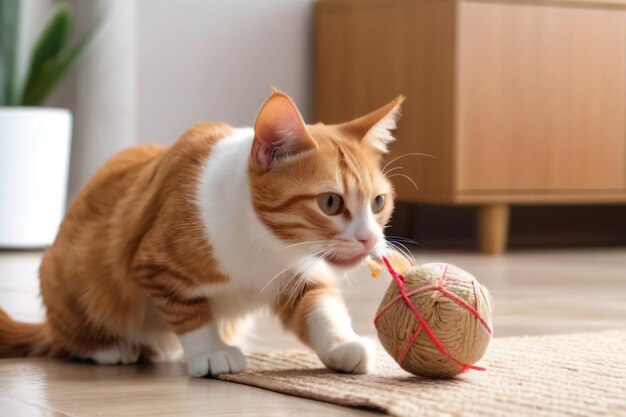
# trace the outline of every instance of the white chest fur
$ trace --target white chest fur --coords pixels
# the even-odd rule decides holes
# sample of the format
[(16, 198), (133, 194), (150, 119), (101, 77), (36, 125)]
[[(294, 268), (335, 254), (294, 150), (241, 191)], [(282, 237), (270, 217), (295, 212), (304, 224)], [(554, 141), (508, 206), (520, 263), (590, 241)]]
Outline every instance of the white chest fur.
[(268, 303), (275, 298), (282, 278), (290, 278), (288, 270), (292, 267), (298, 269), (303, 255), (297, 247), (291, 247), (274, 236), (271, 231), (258, 220), (252, 205), (248, 175), (248, 165), (254, 134), (253, 129), (237, 129), (233, 135), (223, 139), (217, 143), (203, 167), (197, 191), (197, 200), (208, 239), (214, 251), (220, 272), (229, 277), (229, 283), (221, 285), (207, 285), (199, 290), (211, 299), (217, 314), (237, 315)]

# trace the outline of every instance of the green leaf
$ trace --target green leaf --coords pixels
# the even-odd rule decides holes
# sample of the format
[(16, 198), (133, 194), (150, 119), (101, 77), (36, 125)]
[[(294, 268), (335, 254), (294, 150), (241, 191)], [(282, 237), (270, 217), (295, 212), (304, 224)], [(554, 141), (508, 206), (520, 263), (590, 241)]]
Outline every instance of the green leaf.
[[(70, 12), (66, 5), (60, 4), (56, 9), (45, 28), (40, 35), (37, 41), (31, 57), (30, 66), (27, 77), (22, 102), (26, 105), (34, 105), (39, 104), (45, 97), (40, 95), (34, 100), (33, 90), (40, 83), (42, 78), (49, 77), (50, 72), (54, 73), (61, 53), (66, 46), (72, 21)], [(30, 98), (27, 103), (27, 98)]]
[(0, 0), (0, 105), (11, 105), (15, 104), (16, 96), (17, 71), (18, 57), (19, 31), (21, 0)]
[(80, 57), (89, 44), (95, 32), (95, 27), (76, 45), (68, 52), (59, 57), (50, 60), (43, 66), (40, 74), (30, 83), (25, 91), (23, 100), (23, 105), (31, 106), (40, 104), (48, 95), (58, 83), (62, 77), (69, 69)]

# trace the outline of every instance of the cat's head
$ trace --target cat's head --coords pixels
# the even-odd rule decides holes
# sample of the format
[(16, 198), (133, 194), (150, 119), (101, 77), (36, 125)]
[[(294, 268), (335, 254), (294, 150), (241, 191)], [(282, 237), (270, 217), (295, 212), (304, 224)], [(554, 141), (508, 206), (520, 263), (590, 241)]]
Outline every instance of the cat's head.
[(360, 263), (374, 248), (384, 244), (383, 228), (390, 218), (394, 204), (394, 192), (391, 184), (382, 172), (382, 157), (387, 151), (387, 145), (394, 140), (391, 132), (395, 127), (403, 97), (399, 96), (388, 104), (369, 114), (346, 123), (335, 125), (306, 125), (293, 101), (282, 92), (274, 90), (259, 111), (254, 128), (255, 134), (250, 161), (250, 180), (253, 205), (258, 218), (281, 240), (293, 244), (298, 244), (309, 253), (322, 257), (335, 266), (350, 267)]

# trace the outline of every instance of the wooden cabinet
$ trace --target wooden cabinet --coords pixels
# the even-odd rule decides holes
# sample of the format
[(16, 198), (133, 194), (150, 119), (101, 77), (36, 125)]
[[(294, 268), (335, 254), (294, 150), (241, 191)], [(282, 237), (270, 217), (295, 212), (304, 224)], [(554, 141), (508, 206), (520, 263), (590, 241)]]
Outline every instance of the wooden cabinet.
[(401, 176), (393, 178), (402, 202), (476, 205), (480, 245), (484, 252), (497, 253), (505, 248), (509, 206), (513, 204), (580, 203), (626, 203), (626, 1), (564, 0), (557, 1), (469, 0), (321, 0), (316, 7), (316, 119), (329, 122), (342, 121), (371, 110), (401, 92), (407, 96), (400, 126), (389, 160), (408, 153), (426, 153), (437, 159), (407, 156), (398, 161), (419, 187), (419, 191)]

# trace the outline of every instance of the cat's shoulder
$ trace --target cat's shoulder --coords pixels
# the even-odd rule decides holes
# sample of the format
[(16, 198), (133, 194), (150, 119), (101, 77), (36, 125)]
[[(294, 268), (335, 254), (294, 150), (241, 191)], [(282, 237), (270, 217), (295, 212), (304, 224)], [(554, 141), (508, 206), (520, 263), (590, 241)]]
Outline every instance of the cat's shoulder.
[(184, 153), (199, 154), (203, 154), (209, 152), (214, 145), (222, 139), (233, 134), (234, 128), (225, 123), (217, 122), (203, 122), (195, 125), (186, 131), (173, 146), (173, 148)]
[(230, 135), (234, 129), (225, 123), (213, 122), (199, 123), (184, 132), (177, 141), (170, 145), (161, 163), (162, 169), (175, 171), (197, 169), (206, 159), (211, 153), (215, 145), (222, 139)]

